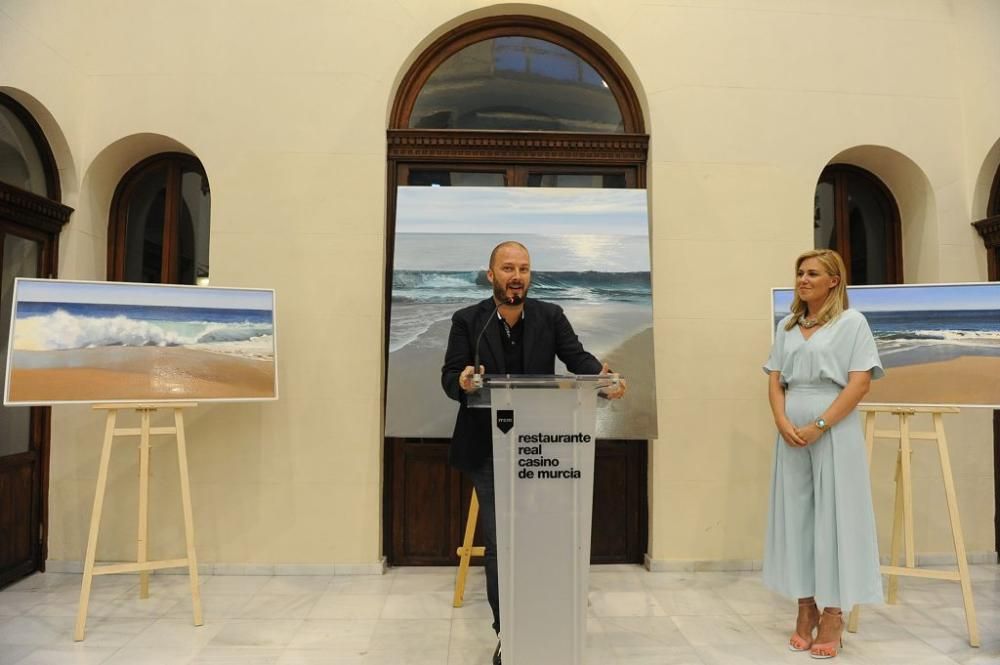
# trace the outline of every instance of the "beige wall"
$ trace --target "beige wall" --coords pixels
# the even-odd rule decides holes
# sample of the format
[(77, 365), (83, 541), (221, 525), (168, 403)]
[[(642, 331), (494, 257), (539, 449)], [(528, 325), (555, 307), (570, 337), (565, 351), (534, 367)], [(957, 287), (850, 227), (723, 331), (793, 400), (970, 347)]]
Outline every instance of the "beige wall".
[[(475, 16), (521, 12), (562, 20), (603, 44), (636, 82), (651, 138), (649, 174), (660, 432), (650, 455), (650, 558), (659, 563), (760, 560), (773, 442), (762, 364), (769, 345), (768, 289), (789, 283), (793, 256), (812, 245), (812, 198), (819, 172), (832, 160), (858, 164), (882, 177), (899, 202), (903, 221), (905, 275), (908, 282), (985, 280), (984, 249), (968, 222), (977, 218), (983, 170), (1000, 161), (1000, 119), (993, 110), (1000, 95), (996, 34), (1000, 18), (993, 2), (754, 0), (593, 3), (576, 1), (494, 6), (474, 1), (337, 2), (147, 3), (0, 2), (0, 84), (36, 98), (60, 138), (65, 200), (77, 209), (63, 236), (60, 277), (103, 279), (108, 208), (117, 179), (137, 160), (166, 148), (193, 152), (206, 166), (212, 189), (211, 282), (215, 285), (277, 288), (281, 400), (274, 404), (203, 406), (191, 416), (189, 427), (198, 548), (202, 561), (247, 564), (373, 564), (381, 558), (381, 410), (385, 213), (385, 127), (396, 84), (413, 58), (437, 35)], [(55, 560), (80, 561), (96, 472), (101, 422), (84, 408), (53, 409), (49, 555)], [(959, 498), (970, 552), (993, 550), (991, 436), (987, 411), (951, 418)], [(172, 465), (164, 450), (154, 453), (154, 557), (180, 536)], [(917, 468), (928, 489), (920, 493), (920, 545), (926, 552), (948, 551), (947, 524), (929, 458), (921, 450)], [(110, 559), (128, 559), (135, 527), (131, 508), (107, 513), (99, 555)], [(135, 460), (122, 454), (113, 467), (112, 506), (133, 505)], [(878, 510), (885, 517), (892, 452), (880, 450), (875, 464)], [(345, 350), (317, 361), (318, 348)]]
[(996, 38), (996, 30), (1000, 23), (1000, 4), (989, 0), (976, 0), (956, 5), (956, 20), (963, 38), (957, 43), (963, 64), (959, 79), (962, 85), (963, 111), (966, 121), (966, 165), (968, 176), (969, 199), (973, 218), (980, 219), (985, 216), (989, 188), (1000, 163), (1000, 137), (997, 130), (1000, 123), (996, 110), (1000, 105), (1000, 87), (996, 84), (1000, 76), (1000, 43)]

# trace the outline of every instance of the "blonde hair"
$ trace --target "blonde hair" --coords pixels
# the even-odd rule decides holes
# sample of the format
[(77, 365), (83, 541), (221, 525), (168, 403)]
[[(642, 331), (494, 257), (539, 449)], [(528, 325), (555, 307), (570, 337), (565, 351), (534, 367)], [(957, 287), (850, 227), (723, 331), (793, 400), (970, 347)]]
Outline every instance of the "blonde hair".
[[(820, 249), (804, 252), (796, 259), (795, 266), (796, 278), (802, 263), (806, 260), (814, 258), (818, 260), (827, 274), (833, 277), (839, 277), (838, 283), (831, 291), (816, 316), (820, 325), (826, 324), (839, 316), (848, 306), (848, 297), (846, 287), (846, 269), (843, 259), (836, 251), (829, 249)], [(795, 293), (791, 306), (791, 315), (785, 327), (785, 331), (793, 329), (806, 315), (807, 311), (806, 303), (801, 299), (796, 288)]]

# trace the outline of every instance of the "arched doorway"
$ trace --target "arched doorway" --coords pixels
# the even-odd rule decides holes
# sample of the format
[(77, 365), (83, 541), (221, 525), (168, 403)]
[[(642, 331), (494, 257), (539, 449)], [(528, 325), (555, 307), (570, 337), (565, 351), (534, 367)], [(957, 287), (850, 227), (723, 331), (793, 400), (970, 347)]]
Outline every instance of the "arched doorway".
[[(987, 206), (987, 217), (972, 224), (983, 239), (987, 252), (987, 259), (988, 281), (1000, 281), (1000, 167), (999, 165), (993, 179)], [(995, 535), (995, 550), (1000, 558), (1000, 411), (995, 410), (993, 419), (994, 455)]]
[[(73, 210), (60, 203), (61, 191), (55, 160), (44, 134), (32, 115), (12, 97), (0, 93), (0, 354), (7, 354), (14, 281), (17, 277), (56, 277), (58, 235)], [(46, 558), (48, 471), (50, 411), (48, 407), (0, 407), (0, 586), (38, 570), (43, 570)], [(7, 364), (3, 356), (0, 366)]]
[[(386, 322), (389, 318), (396, 186), (459, 186), (645, 188), (648, 141), (637, 97), (620, 67), (602, 47), (578, 31), (552, 21), (526, 16), (502, 16), (473, 21), (443, 35), (418, 57), (402, 81), (393, 107), (387, 137), (388, 171)], [(447, 439), (389, 438), (385, 440), (383, 514), (385, 552), (390, 563), (397, 565), (445, 565), (456, 562), (455, 548), (460, 542), (472, 485), (447, 465)], [(642, 562), (647, 542), (647, 443), (598, 441), (595, 479), (592, 559), (595, 563)]]

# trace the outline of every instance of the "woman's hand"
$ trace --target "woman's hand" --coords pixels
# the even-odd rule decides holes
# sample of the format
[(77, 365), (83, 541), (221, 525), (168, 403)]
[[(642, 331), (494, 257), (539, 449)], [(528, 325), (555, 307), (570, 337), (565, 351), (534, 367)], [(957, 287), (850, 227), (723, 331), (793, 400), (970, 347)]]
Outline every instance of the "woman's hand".
[(795, 429), (797, 436), (805, 442), (803, 445), (809, 445), (815, 442), (823, 435), (823, 431), (818, 428), (813, 422), (803, 427)]
[(791, 447), (803, 447), (809, 444), (800, 435), (798, 431), (792, 423), (786, 418), (776, 421), (776, 426), (784, 441)]

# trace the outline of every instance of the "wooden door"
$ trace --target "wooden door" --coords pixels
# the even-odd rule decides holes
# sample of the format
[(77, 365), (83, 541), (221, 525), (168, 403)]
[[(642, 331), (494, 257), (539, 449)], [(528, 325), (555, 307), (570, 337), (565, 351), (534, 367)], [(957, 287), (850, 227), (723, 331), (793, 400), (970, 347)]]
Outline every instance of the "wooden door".
[[(471, 481), (447, 464), (448, 441), (443, 439), (412, 439), (390, 438), (386, 440), (385, 542), (389, 563), (393, 565), (457, 565), (456, 548), (462, 543), (472, 489)], [(598, 440), (596, 447), (591, 554), (592, 563), (641, 563), (647, 548), (647, 493), (646, 489), (647, 441)], [(481, 544), (482, 540), (477, 529), (475, 544)]]
[[(994, 498), (995, 552), (1000, 564), (1000, 410), (993, 410), (993, 455), (994, 477)], [(981, 233), (987, 228), (991, 227), (992, 233), (983, 234), (986, 242), (988, 277), (989, 281), (1000, 281), (1000, 244), (994, 244), (1000, 242), (1000, 235), (996, 232), (1000, 227), (1000, 214), (976, 223), (977, 226), (982, 226)], [(996, 201), (991, 205), (991, 209), (1000, 212), (1000, 170), (998, 170), (994, 186)]]
[[(447, 465), (448, 439), (386, 438), (384, 461), (384, 539), (387, 558), (392, 565), (454, 565), (458, 561), (456, 553), (464, 532), (472, 486), (468, 479)], [(647, 441), (598, 441), (596, 450), (592, 547), (592, 563), (642, 563), (647, 544)], [(411, 186), (483, 186), (633, 188), (641, 185), (639, 169), (626, 166), (546, 165), (509, 163), (479, 164), (426, 162), (396, 164), (396, 183)], [(391, 304), (391, 279), (387, 280), (386, 302)], [(391, 270), (392, 238), (388, 244)]]

